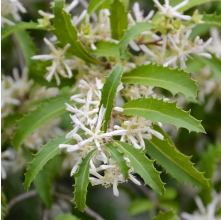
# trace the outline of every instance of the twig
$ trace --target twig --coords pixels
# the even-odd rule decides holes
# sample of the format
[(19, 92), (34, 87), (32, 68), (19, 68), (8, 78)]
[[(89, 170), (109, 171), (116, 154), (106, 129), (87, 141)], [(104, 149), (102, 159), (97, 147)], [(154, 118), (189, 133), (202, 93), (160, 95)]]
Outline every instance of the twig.
[[(95, 219), (96, 220), (104, 220), (100, 215), (93, 210), (87, 206), (84, 211), (86, 215), (87, 215)], [(73, 200), (72, 197), (69, 196), (61, 193), (55, 192), (53, 192), (53, 195), (58, 198), (65, 200), (73, 204), (76, 204), (71, 200)]]
[(8, 203), (7, 208), (10, 209), (17, 203), (21, 201), (29, 198), (32, 197), (36, 196), (37, 194), (36, 190), (32, 190), (27, 193), (24, 193), (19, 195), (15, 197)]
[(139, 41), (134, 42), (139, 45), (150, 45), (151, 44), (158, 45), (158, 42), (162, 40), (162, 38), (160, 38), (160, 39), (152, 41), (147, 42)]
[(48, 209), (45, 209), (43, 213), (43, 215), (42, 220), (48, 220), (48, 216), (49, 212)]

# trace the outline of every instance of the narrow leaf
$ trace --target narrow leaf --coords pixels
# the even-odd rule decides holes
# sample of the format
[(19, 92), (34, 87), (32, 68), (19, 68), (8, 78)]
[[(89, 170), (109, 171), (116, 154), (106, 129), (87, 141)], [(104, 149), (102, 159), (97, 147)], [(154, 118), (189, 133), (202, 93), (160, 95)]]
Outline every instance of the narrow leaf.
[(190, 111), (188, 112), (184, 111), (180, 108), (176, 106), (176, 102), (164, 102), (163, 99), (159, 100), (152, 97), (148, 98), (141, 98), (127, 102), (122, 108), (124, 108), (124, 110), (121, 114), (128, 115), (135, 115), (143, 117), (154, 122), (170, 123), (171, 124), (175, 125), (178, 129), (181, 127), (188, 129), (190, 131), (201, 132), (205, 132), (202, 126), (199, 121), (194, 118), (190, 115)]
[(59, 143), (60, 144), (68, 144), (72, 142), (74, 140), (72, 139), (66, 139), (64, 134), (63, 136), (58, 136), (58, 137), (52, 140), (45, 145), (44, 144), (39, 152), (35, 155), (34, 154), (34, 158), (30, 164), (29, 162), (29, 165), (25, 174), (25, 181), (24, 183), (25, 189), (27, 192), (29, 188), (31, 183), (35, 178), (35, 177), (38, 173), (50, 159), (51, 159), (56, 155), (60, 153)]
[(128, 157), (133, 168), (134, 168), (134, 172), (140, 175), (143, 179), (145, 183), (146, 184), (150, 186), (154, 191), (160, 194), (163, 194), (165, 190), (164, 185), (160, 178), (160, 172), (159, 172), (155, 169), (153, 165), (153, 161), (152, 161), (147, 158), (142, 150), (134, 148), (133, 146), (123, 142), (118, 141), (114, 141), (114, 146), (118, 147), (120, 151), (124, 153), (125, 157)]
[(129, 73), (125, 73), (122, 77), (122, 82), (125, 83), (130, 83), (137, 84), (154, 86), (161, 87), (170, 91), (174, 95), (179, 92), (185, 94), (186, 98), (190, 97), (194, 99), (196, 98), (197, 94), (197, 85), (195, 81), (191, 79), (191, 78), (188, 73), (183, 70), (175, 69), (170, 69), (169, 67), (165, 67), (154, 64), (151, 64), (147, 65), (143, 65), (138, 67), (134, 69), (130, 72)]
[(1, 37), (1, 41), (2, 40), (11, 34), (15, 33), (16, 32), (21, 30), (32, 29), (43, 30), (47, 30), (46, 28), (42, 27), (40, 27), (38, 23), (32, 21), (28, 22), (24, 22), (23, 21), (19, 22), (19, 23), (12, 26), (8, 26), (8, 27), (2, 29)]
[(123, 37), (124, 33), (128, 26), (128, 20), (127, 16), (128, 12), (126, 12), (124, 4), (120, 1), (118, 0), (114, 0), (114, 1), (111, 5), (111, 13), (110, 17), (111, 31), (111, 35), (113, 39), (119, 40)]
[(51, 20), (54, 24), (54, 30), (52, 31), (56, 36), (62, 45), (64, 46), (69, 43), (71, 46), (68, 51), (80, 58), (90, 63), (98, 64), (100, 62), (97, 60), (88, 53), (85, 48), (79, 40), (78, 37), (78, 32), (76, 28), (72, 25), (71, 20), (71, 15), (66, 13), (63, 9), (64, 5), (64, 0), (55, 0), (55, 7), (54, 5), (53, 10), (55, 17)]
[(104, 131), (106, 131), (108, 126), (108, 123), (111, 117), (112, 110), (114, 106), (114, 101), (118, 86), (120, 85), (121, 81), (121, 77), (123, 73), (124, 67), (123, 67), (119, 65), (115, 67), (107, 78), (102, 89), (102, 94), (101, 99), (100, 106), (101, 108), (102, 104), (105, 109), (106, 107), (106, 111), (104, 117), (105, 122), (104, 123), (103, 127)]
[(114, 145), (110, 143), (106, 145), (105, 145), (104, 149), (108, 151), (111, 156), (112, 159), (117, 162), (117, 164), (120, 168), (125, 180), (129, 177), (129, 173), (128, 173), (130, 168), (128, 167), (124, 158), (124, 154), (119, 152), (117, 148), (113, 146)]
[(202, 22), (203, 20), (205, 24), (208, 24), (217, 26), (221, 27), (221, 15), (217, 15), (216, 13), (212, 14), (205, 14), (204, 12), (202, 20)]
[[(166, 171), (168, 173), (172, 176), (176, 178), (179, 182), (186, 182), (190, 183), (194, 186), (203, 187), (208, 187), (209, 185), (208, 180), (204, 178), (203, 173), (202, 173), (196, 170), (197, 169), (193, 166), (194, 164), (190, 161), (190, 157), (184, 155), (175, 148), (175, 146), (170, 143), (168, 139), (161, 140), (154, 136), (152, 136), (152, 139), (148, 140), (146, 138), (145, 142), (147, 154), (153, 159), (156, 159), (156, 162), (162, 166)], [(155, 129), (159, 131), (156, 126)]]
[(90, 0), (88, 7), (88, 11), (87, 11), (90, 16), (99, 6), (103, 4), (106, 0)]
[(177, 215), (173, 210), (169, 210), (171, 211), (161, 212), (160, 210), (160, 213), (152, 220), (180, 220), (180, 219)]
[(77, 208), (82, 212), (86, 207), (86, 200), (87, 188), (90, 181), (89, 178), (89, 169), (90, 161), (93, 156), (96, 152), (96, 149), (90, 151), (85, 158), (82, 158), (82, 162), (79, 165), (78, 172), (74, 174), (75, 179), (75, 183), (74, 188), (75, 186), (74, 196), (74, 200), (73, 200), (76, 204)]
[(131, 39), (132, 39), (138, 36), (141, 32), (146, 31), (148, 31), (154, 28), (155, 26), (153, 24), (146, 22), (137, 22), (136, 24), (129, 29), (125, 31), (124, 35), (119, 44), (119, 49), (121, 53), (125, 50)]
[(15, 147), (16, 150), (18, 150), (23, 141), (34, 131), (41, 126), (51, 119), (62, 114), (66, 112), (64, 102), (69, 102), (70, 96), (62, 96), (50, 100), (45, 102), (41, 105), (35, 110), (27, 114), (17, 122), (18, 125), (15, 132), (13, 139), (13, 143)]

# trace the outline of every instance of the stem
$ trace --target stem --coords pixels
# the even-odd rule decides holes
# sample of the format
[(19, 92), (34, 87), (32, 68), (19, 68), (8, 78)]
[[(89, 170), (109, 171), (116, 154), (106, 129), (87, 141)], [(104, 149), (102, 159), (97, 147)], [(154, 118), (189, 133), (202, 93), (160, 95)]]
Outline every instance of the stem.
[[(104, 220), (100, 215), (93, 210), (87, 206), (84, 211), (86, 215), (90, 216), (91, 217), (96, 220)], [(74, 204), (76, 203), (72, 202), (73, 198), (67, 195), (61, 193), (55, 192), (53, 192), (53, 195), (58, 198), (65, 200), (73, 204)]]
[(153, 44), (154, 45), (158, 45), (158, 42), (162, 40), (162, 38), (160, 38), (160, 39), (152, 41), (146, 42), (141, 41), (137, 41), (136, 44), (140, 45), (144, 44), (142, 45), (148, 45)]
[(27, 193), (24, 193), (19, 195), (15, 197), (8, 203), (7, 208), (10, 209), (17, 203), (24, 200), (29, 198), (32, 197), (36, 196), (37, 194), (36, 190), (32, 190)]

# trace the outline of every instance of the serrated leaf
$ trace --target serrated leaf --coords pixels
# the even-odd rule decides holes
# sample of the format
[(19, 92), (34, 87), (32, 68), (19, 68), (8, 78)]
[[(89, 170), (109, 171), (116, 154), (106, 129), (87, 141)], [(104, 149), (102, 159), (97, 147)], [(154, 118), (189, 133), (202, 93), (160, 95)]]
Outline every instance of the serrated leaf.
[(144, 22), (137, 22), (136, 24), (129, 29), (125, 31), (124, 35), (119, 44), (119, 49), (121, 53), (125, 50), (131, 39), (132, 39), (138, 36), (141, 32), (145, 31), (149, 31), (155, 27), (152, 23)]
[(107, 0), (90, 0), (88, 7), (88, 9), (87, 13), (90, 15), (101, 5)]
[(36, 54), (36, 48), (34, 43), (32, 39), (28, 33), (27, 31), (19, 31), (14, 33), (15, 36), (21, 49), (25, 59), (26, 65), (28, 67), (29, 67), (33, 64), (33, 60), (30, 58)]
[(207, 151), (201, 156), (201, 160), (199, 165), (199, 169), (203, 172), (205, 172), (205, 177), (210, 179), (210, 187), (206, 189), (203, 189), (199, 194), (203, 201), (205, 206), (207, 206), (212, 200), (212, 181), (211, 181), (213, 177), (214, 171), (218, 163), (218, 161), (221, 157), (221, 144), (217, 143), (218, 144), (212, 145), (212, 144), (208, 146)]
[(137, 215), (148, 211), (154, 209), (154, 205), (150, 200), (143, 198), (136, 200), (131, 203), (128, 209), (129, 214), (132, 215)]
[(217, 15), (216, 13), (212, 14), (208, 14), (204, 13), (203, 16), (202, 21), (206, 24), (214, 25), (217, 26), (221, 27), (221, 15)]
[(64, 0), (55, 0), (55, 6), (52, 8), (55, 16), (53, 19), (51, 19), (54, 25), (54, 30), (52, 31), (56, 36), (62, 45), (64, 46), (69, 43), (72, 46), (67, 50), (70, 52), (74, 55), (90, 63), (99, 64), (99, 61), (97, 60), (88, 53), (82, 43), (79, 41), (78, 36), (78, 32), (76, 28), (72, 25), (71, 20), (71, 15), (67, 13), (63, 10), (64, 6)]
[(38, 23), (32, 21), (28, 22), (24, 22), (23, 21), (19, 22), (19, 23), (12, 26), (8, 26), (8, 27), (2, 29), (1, 36), (1, 40), (2, 40), (11, 34), (12, 34), (16, 32), (22, 30), (31, 29), (44, 30), (48, 30), (44, 27), (40, 27)]
[(108, 151), (112, 159), (118, 163), (116, 164), (120, 167), (122, 175), (123, 175), (125, 180), (129, 177), (129, 172), (128, 172), (130, 168), (128, 167), (124, 158), (124, 154), (119, 152), (117, 148), (112, 145), (114, 144), (108, 143), (110, 144), (106, 144), (104, 148), (107, 152)]
[(59, 144), (68, 144), (72, 142), (74, 140), (72, 139), (66, 139), (64, 134), (63, 136), (59, 136), (54, 139), (53, 139), (45, 145), (42, 146), (42, 147), (34, 157), (34, 158), (30, 164), (29, 162), (29, 165), (25, 174), (25, 181), (24, 183), (25, 189), (27, 192), (29, 188), (31, 183), (35, 178), (39, 171), (43, 168), (46, 163), (56, 155), (59, 154), (61, 149), (59, 148)]
[(63, 157), (59, 155), (60, 156), (57, 156), (48, 162), (44, 167), (44, 169), (39, 172), (34, 180), (34, 185), (37, 192), (42, 202), (46, 207), (50, 209), (53, 203), (53, 197), (51, 192), (52, 188), (52, 183), (54, 179), (58, 173), (61, 169), (62, 164), (63, 160)]
[(13, 139), (13, 146), (14, 144), (16, 150), (18, 150), (23, 141), (34, 131), (41, 126), (51, 119), (62, 114), (66, 112), (64, 102), (69, 102), (70, 96), (59, 96), (61, 97), (54, 98), (45, 102), (41, 105), (35, 110), (25, 115), (17, 122), (18, 125), (15, 132)]
[(161, 212), (160, 210), (160, 213), (152, 220), (180, 220), (180, 219), (177, 215), (173, 210), (169, 210), (171, 211)]
[(96, 152), (97, 149), (95, 149), (91, 151), (83, 158), (82, 157), (82, 161), (79, 165), (79, 167), (77, 173), (74, 174), (75, 179), (75, 183), (74, 188), (75, 186), (74, 196), (74, 200), (73, 200), (76, 204), (76, 206), (82, 213), (86, 207), (86, 200), (87, 188), (90, 181), (89, 178), (89, 169), (90, 161), (93, 156)]
[(122, 77), (122, 82), (125, 83), (130, 83), (143, 85), (147, 85), (161, 87), (170, 91), (174, 95), (179, 92), (185, 94), (186, 98), (190, 97), (194, 99), (196, 98), (197, 94), (197, 85), (195, 81), (191, 79), (191, 78), (188, 73), (183, 70), (175, 69), (170, 69), (169, 67), (165, 67), (154, 64), (151, 64), (147, 65), (143, 65), (136, 68), (129, 72), (124, 74)]
[(160, 178), (160, 172), (159, 172), (155, 169), (153, 165), (153, 161), (149, 160), (141, 149), (137, 149), (133, 147), (133, 146), (123, 142), (118, 141), (114, 141), (113, 146), (117, 146), (119, 150), (124, 153), (125, 157), (128, 157), (132, 166), (134, 169), (134, 173), (136, 173), (140, 175), (143, 179), (145, 183), (146, 184), (150, 186), (154, 191), (160, 194), (163, 194), (165, 190), (164, 185)]
[(105, 111), (104, 119), (103, 130), (106, 131), (108, 126), (108, 123), (111, 117), (112, 110), (114, 106), (114, 101), (118, 86), (120, 85), (121, 81), (121, 77), (123, 73), (124, 67), (123, 67), (119, 65), (115, 67), (110, 74), (106, 79), (104, 85), (102, 89), (102, 92), (100, 106), (101, 108), (102, 104), (105, 109), (106, 107), (106, 113)]
[(111, 31), (111, 35), (113, 39), (119, 40), (123, 37), (124, 33), (128, 26), (128, 20), (127, 16), (128, 12), (126, 12), (124, 4), (120, 1), (118, 0), (114, 0), (114, 1), (111, 5), (111, 13), (110, 17)]
[(121, 56), (119, 49), (118, 44), (111, 42), (104, 41), (100, 41), (95, 44), (95, 45), (97, 49), (95, 50), (93, 50), (89, 48), (88, 51), (92, 54), (94, 54), (99, 57), (105, 57), (110, 58), (108, 57), (120, 59), (129, 59), (130, 57), (129, 53), (126, 51), (125, 50)]
[(80, 220), (80, 219), (73, 215), (69, 214), (61, 214), (54, 219), (56, 220)]
[[(168, 173), (175, 178), (180, 182), (186, 182), (190, 183), (194, 186), (203, 187), (208, 187), (209, 185), (208, 180), (204, 178), (203, 173), (202, 173), (196, 170), (197, 169), (193, 166), (194, 164), (190, 161), (190, 157), (184, 155), (175, 148), (175, 146), (170, 143), (168, 139), (161, 140), (154, 136), (151, 137), (153, 138), (149, 140), (145, 139), (145, 144), (147, 153), (152, 159), (156, 159), (156, 162), (162, 166), (166, 171)], [(159, 131), (155, 125), (154, 129), (158, 131)]]
[(188, 112), (184, 111), (176, 106), (176, 102), (164, 102), (163, 99), (156, 99), (152, 97), (148, 98), (141, 98), (134, 100), (132, 100), (123, 105), (124, 110), (121, 114), (128, 115), (135, 115), (143, 117), (148, 120), (155, 122), (169, 123), (175, 125), (178, 129), (181, 127), (188, 129), (190, 131), (201, 132), (205, 132), (202, 126), (199, 121), (194, 118), (190, 115), (190, 111)]

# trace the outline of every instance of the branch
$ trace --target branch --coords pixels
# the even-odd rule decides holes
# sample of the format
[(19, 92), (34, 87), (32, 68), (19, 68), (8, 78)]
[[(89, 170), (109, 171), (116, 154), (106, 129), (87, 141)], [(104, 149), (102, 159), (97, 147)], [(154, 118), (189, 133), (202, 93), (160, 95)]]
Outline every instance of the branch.
[(10, 209), (17, 203), (21, 201), (29, 198), (32, 197), (36, 196), (37, 194), (36, 190), (31, 190), (27, 193), (24, 193), (19, 195), (15, 197), (8, 203), (7, 208)]
[[(84, 210), (85, 214), (91, 217), (96, 220), (104, 220), (100, 215), (93, 210), (87, 206), (88, 207)], [(58, 198), (65, 200), (75, 205), (75, 204), (76, 203), (72, 202), (73, 198), (67, 195), (61, 193), (55, 192), (53, 192), (53, 195)]]
[(154, 45), (158, 45), (159, 42), (163, 40), (162, 39), (161, 37), (160, 39), (152, 41), (147, 42), (141, 41), (136, 41), (135, 43), (139, 45), (148, 45), (153, 44)]

